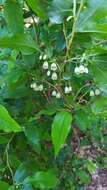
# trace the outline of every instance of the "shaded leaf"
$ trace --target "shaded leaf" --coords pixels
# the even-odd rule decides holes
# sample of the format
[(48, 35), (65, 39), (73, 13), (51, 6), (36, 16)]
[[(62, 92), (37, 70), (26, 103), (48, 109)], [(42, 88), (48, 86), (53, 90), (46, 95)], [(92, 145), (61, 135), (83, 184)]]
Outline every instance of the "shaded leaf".
[(39, 131), (38, 131), (37, 127), (33, 126), (31, 127), (27, 127), (25, 130), (25, 134), (27, 138), (29, 143), (36, 152), (40, 153), (41, 148), (40, 139)]
[(57, 176), (56, 178), (55, 174), (50, 171), (46, 172), (42, 171), (38, 172), (36, 174), (25, 179), (24, 182), (25, 184), (28, 183), (32, 184), (34, 187), (42, 189), (47, 188), (45, 189), (55, 188), (56, 184), (57, 186), (58, 181)]

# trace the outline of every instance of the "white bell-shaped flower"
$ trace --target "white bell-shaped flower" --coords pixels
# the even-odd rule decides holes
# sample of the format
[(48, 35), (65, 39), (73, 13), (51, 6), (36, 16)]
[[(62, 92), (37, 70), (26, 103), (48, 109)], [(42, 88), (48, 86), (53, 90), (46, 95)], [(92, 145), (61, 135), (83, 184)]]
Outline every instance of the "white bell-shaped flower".
[(66, 86), (64, 90), (65, 94), (69, 94), (70, 90), (69, 92), (69, 87)]
[(90, 95), (91, 97), (95, 96), (95, 94), (93, 90), (90, 91)]
[(46, 70), (48, 69), (48, 62), (46, 60), (43, 64), (43, 69)]
[(49, 75), (50, 77), (51, 73), (48, 69), (47, 74), (48, 77)]
[(75, 67), (74, 72), (75, 74), (79, 75), (80, 74), (80, 70), (79, 67)]
[(37, 84), (35, 83), (33, 83), (29, 86), (32, 88), (36, 88), (37, 86)]
[(86, 67), (84, 70), (84, 71), (87, 75), (89, 72), (88, 68)]
[(52, 80), (57, 80), (58, 77), (56, 72), (55, 72), (53, 73), (52, 74), (52, 78), (51, 76)]
[(72, 88), (73, 87), (69, 86), (69, 92), (72, 92)]
[(82, 75), (85, 71), (85, 69), (84, 65), (80, 65), (79, 70)]
[(56, 63), (52, 63), (51, 65), (51, 69), (52, 71), (56, 71), (57, 70), (57, 66)]
[(95, 90), (95, 94), (96, 96), (100, 95), (100, 90), (98, 89)]
[(43, 91), (43, 85), (42, 84), (38, 86), (38, 89), (39, 91)]
[(54, 90), (53, 92), (52, 90), (52, 96), (54, 96), (54, 98), (57, 94), (58, 93)]
[(59, 99), (61, 98), (61, 95), (59, 91), (56, 95), (56, 98)]
[(39, 86), (37, 86), (32, 89), (35, 91), (39, 91)]

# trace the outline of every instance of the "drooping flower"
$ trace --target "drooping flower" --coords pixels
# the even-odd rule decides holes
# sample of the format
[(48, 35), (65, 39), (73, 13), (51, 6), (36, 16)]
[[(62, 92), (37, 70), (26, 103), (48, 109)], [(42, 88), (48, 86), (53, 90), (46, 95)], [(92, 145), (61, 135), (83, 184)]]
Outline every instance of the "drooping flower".
[(52, 80), (57, 80), (58, 77), (56, 72), (55, 72), (53, 73), (52, 74), (52, 78), (51, 76)]
[(46, 60), (43, 64), (43, 69), (46, 70), (48, 69), (48, 62)]
[(51, 69), (52, 71), (56, 71), (57, 70), (57, 66), (56, 63), (52, 63), (51, 65)]

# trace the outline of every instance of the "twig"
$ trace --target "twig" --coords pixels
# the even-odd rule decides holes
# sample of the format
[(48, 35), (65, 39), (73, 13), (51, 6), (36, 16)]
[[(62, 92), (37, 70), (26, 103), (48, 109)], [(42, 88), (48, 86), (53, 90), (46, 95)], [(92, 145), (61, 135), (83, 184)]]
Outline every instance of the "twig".
[(9, 140), (6, 147), (5, 152), (6, 156), (6, 160), (7, 166), (10, 172), (12, 179), (14, 185), (14, 175), (12, 169), (10, 165), (9, 158), (9, 153), (8, 152), (11, 141), (13, 140), (14, 134), (13, 134), (11, 138)]
[[(77, 16), (74, 16), (74, 20), (72, 28), (72, 34), (70, 39), (68, 43), (66, 55), (66, 59), (64, 60), (68, 59), (69, 55), (70, 47), (71, 49), (72, 44), (75, 34), (75, 32), (77, 21), (79, 17), (81, 10), (83, 6), (83, 0), (81, 0), (79, 9), (77, 13)], [(76, 1), (75, 1), (73, 10), (74, 9), (75, 9), (76, 4), (75, 6)]]

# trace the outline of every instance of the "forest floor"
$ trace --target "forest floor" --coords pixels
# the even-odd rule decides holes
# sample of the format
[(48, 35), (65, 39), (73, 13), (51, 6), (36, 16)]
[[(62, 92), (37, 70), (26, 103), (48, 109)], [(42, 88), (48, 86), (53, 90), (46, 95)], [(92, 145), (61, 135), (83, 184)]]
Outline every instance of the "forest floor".
[(98, 169), (95, 174), (92, 175), (92, 183), (86, 187), (86, 190), (107, 190), (107, 170), (105, 169)]

